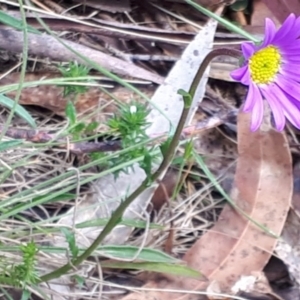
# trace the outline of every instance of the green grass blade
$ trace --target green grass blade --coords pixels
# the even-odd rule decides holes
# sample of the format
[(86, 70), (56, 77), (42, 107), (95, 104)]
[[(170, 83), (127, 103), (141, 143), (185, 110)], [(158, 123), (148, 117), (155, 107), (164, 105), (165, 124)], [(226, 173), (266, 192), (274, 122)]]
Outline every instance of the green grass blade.
[(13, 140), (11, 141), (6, 141), (4, 142), (0, 141), (0, 152), (13, 148), (14, 148), (23, 143), (23, 140)]
[[(15, 111), (16, 114), (18, 115), (28, 123), (31, 127), (35, 128), (37, 127), (35, 121), (31, 116), (21, 105), (17, 104)], [(2, 94), (0, 94), (0, 104), (10, 109), (13, 109), (15, 104), (15, 103), (16, 102)]]
[(183, 265), (176, 264), (145, 262), (140, 263), (128, 262), (101, 262), (101, 267), (104, 268), (130, 269), (149, 271), (151, 271), (168, 274), (193, 278), (201, 278), (202, 274), (197, 271)]
[(176, 259), (169, 255), (165, 253), (158, 250), (148, 248), (144, 248), (140, 250), (138, 247), (132, 246), (119, 246), (110, 245), (106, 246), (102, 246), (98, 249), (102, 252), (104, 256), (112, 257), (116, 259), (133, 259), (139, 251), (138, 257), (137, 255), (136, 260), (141, 260), (149, 262), (166, 263), (178, 263), (179, 261), (180, 260)]
[(225, 19), (210, 11), (201, 6), (194, 2), (190, 0), (185, 0), (185, 2), (189, 4), (207, 16), (214, 19), (215, 20), (221, 24), (226, 28), (231, 31), (241, 35), (242, 36), (247, 39), (254, 42), (255, 43), (257, 43), (262, 42), (256, 38), (252, 35), (250, 34), (246, 31), (233, 24)]
[[(19, 30), (23, 30), (24, 26), (23, 22), (22, 21), (11, 16), (2, 11), (0, 11), (0, 23), (2, 23), (9, 26)], [(38, 34), (42, 34), (38, 30), (33, 27), (29, 25), (27, 25), (27, 31), (31, 33)]]

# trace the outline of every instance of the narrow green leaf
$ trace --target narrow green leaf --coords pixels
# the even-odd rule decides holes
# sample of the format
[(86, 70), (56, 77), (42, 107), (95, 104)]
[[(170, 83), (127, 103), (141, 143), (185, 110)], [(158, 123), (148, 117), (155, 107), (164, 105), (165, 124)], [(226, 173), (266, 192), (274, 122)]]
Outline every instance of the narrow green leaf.
[(227, 20), (208, 10), (191, 0), (185, 0), (185, 2), (189, 4), (207, 16), (214, 19), (215, 20), (221, 24), (226, 28), (231, 31), (239, 34), (245, 38), (255, 43), (259, 43), (260, 41), (252, 35), (246, 31), (233, 24)]
[(71, 133), (76, 134), (82, 132), (85, 128), (86, 127), (85, 123), (81, 122), (79, 123), (78, 123), (72, 128)]
[[(109, 218), (98, 218), (100, 219), (96, 219), (88, 221), (87, 221), (77, 224), (76, 223), (76, 228), (83, 228), (92, 227), (105, 226), (109, 220)], [(142, 228), (142, 229), (146, 228), (147, 224), (147, 222), (138, 220), (128, 219), (122, 219), (119, 224), (122, 225), (128, 226), (129, 227)], [(150, 223), (149, 226), (150, 229), (160, 229), (160, 230), (164, 229), (164, 226), (158, 224)]]
[(68, 244), (69, 248), (70, 251), (74, 259), (75, 258), (78, 256), (79, 250), (76, 244), (75, 234), (65, 227), (63, 227), (62, 226), (61, 231), (64, 235)]
[(53, 197), (50, 199), (48, 199), (49, 195), (46, 195), (35, 197), (32, 201), (18, 204), (8, 210), (4, 213), (0, 215), (0, 219), (4, 220), (5, 219), (11, 216), (16, 216), (17, 214), (30, 208), (46, 202), (51, 203), (59, 201), (65, 201), (69, 200), (74, 199), (74, 195), (70, 193), (66, 193), (58, 196)]
[(84, 287), (85, 282), (85, 278), (76, 274), (73, 276), (72, 277), (76, 282), (78, 286), (80, 289)]
[[(9, 15), (2, 11), (0, 11), (0, 23), (2, 23), (9, 26), (19, 30), (23, 30), (24, 26), (24, 25), (21, 20), (15, 18)], [(36, 34), (41, 34), (38, 30), (33, 27), (29, 25), (27, 25), (27, 29), (29, 33), (30, 32)]]
[(13, 148), (14, 148), (23, 143), (23, 140), (13, 140), (9, 141), (6, 141), (2, 142), (1, 140), (0, 144), (0, 152)]
[(66, 116), (69, 118), (71, 125), (74, 125), (76, 121), (76, 109), (73, 103), (74, 102), (68, 101), (66, 106), (65, 113), (66, 111)]
[[(52, 198), (48, 203), (53, 202), (62, 201), (66, 201), (74, 199), (76, 196), (74, 194), (70, 193), (64, 193), (60, 195)], [(38, 201), (38, 202), (42, 200), (45, 196), (41, 196), (33, 198), (32, 202)]]
[(141, 166), (145, 172), (148, 178), (150, 178), (152, 174), (152, 156), (148, 153), (146, 153), (144, 157), (144, 159), (142, 163), (141, 162)]
[(183, 97), (184, 103), (185, 108), (189, 108), (191, 106), (193, 98), (192, 97), (189, 93), (182, 89), (180, 89), (176, 92)]
[(126, 269), (132, 269), (148, 271), (152, 271), (162, 273), (170, 274), (187, 277), (194, 278), (201, 278), (202, 274), (197, 271), (183, 265), (176, 264), (145, 262), (140, 263), (128, 262), (113, 262), (109, 261), (111, 262), (101, 262), (101, 267), (109, 268)]
[(102, 252), (103, 252), (103, 255), (112, 258), (112, 257), (116, 259), (131, 259), (135, 257), (138, 252), (139, 252), (138, 256), (136, 258), (137, 260), (141, 260), (149, 262), (173, 263), (177, 263), (180, 261), (179, 260), (165, 253), (158, 250), (147, 248), (143, 248), (141, 251), (138, 247), (130, 246), (114, 246), (109, 245), (105, 246), (102, 246), (97, 249)]
[(168, 139), (167, 139), (163, 142), (162, 142), (160, 146), (159, 145), (162, 154), (164, 158), (166, 156), (169, 150), (169, 147), (172, 140), (172, 137), (168, 137)]
[(4, 299), (9, 300), (14, 300), (11, 296), (6, 290), (7, 289), (5, 289), (1, 287), (0, 288), (1, 292), (4, 294), (6, 298)]
[(190, 140), (185, 146), (184, 156), (184, 160), (186, 161), (190, 159), (191, 158), (193, 154), (194, 144), (193, 140)]
[(32, 293), (27, 290), (23, 290), (22, 293), (21, 300), (26, 300), (30, 299), (31, 294)]
[[(34, 120), (31, 116), (21, 105), (17, 104), (16, 108), (15, 113), (25, 120), (31, 127), (36, 128), (36, 124)], [(0, 104), (10, 109), (12, 109), (14, 106), (14, 101), (11, 99), (2, 94), (0, 94)]]
[(99, 122), (94, 121), (92, 122), (86, 126), (85, 131), (85, 132), (90, 133), (94, 131), (98, 128), (99, 124)]

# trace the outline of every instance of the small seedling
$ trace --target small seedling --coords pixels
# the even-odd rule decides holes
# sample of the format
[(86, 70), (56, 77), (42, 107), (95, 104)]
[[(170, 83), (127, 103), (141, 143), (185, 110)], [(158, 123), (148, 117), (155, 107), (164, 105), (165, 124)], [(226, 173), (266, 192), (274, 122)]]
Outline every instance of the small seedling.
[(35, 243), (33, 241), (26, 244), (20, 246), (20, 250), (22, 254), (22, 263), (15, 265), (11, 265), (7, 264), (5, 258), (4, 259), (2, 267), (0, 278), (0, 284), (9, 284), (9, 285), (21, 288), (25, 290), (27, 286), (38, 283), (38, 276), (35, 268), (36, 262), (36, 257), (38, 250)]
[[(83, 77), (88, 76), (90, 70), (86, 66), (80, 65), (75, 61), (76, 62), (70, 62), (68, 66), (66, 67), (61, 67), (63, 66), (58, 67), (58, 68), (64, 78), (72, 78)], [(65, 85), (64, 88), (63, 96), (65, 97), (71, 95), (71, 94), (75, 94), (75, 95), (83, 93), (87, 91), (87, 87), (86, 86), (78, 85)]]
[[(134, 159), (140, 157), (144, 158), (140, 165), (144, 169), (147, 174), (150, 173), (153, 158), (151, 155), (151, 150), (146, 145), (138, 146), (133, 149), (132, 150), (132, 146), (143, 142), (148, 140), (149, 138), (146, 133), (146, 129), (147, 129), (149, 125), (147, 118), (149, 111), (144, 104), (136, 103), (137, 102), (132, 102), (128, 104), (123, 104), (120, 108), (119, 112), (114, 115), (107, 123), (113, 134), (120, 138), (122, 142), (122, 148), (125, 149), (130, 147), (130, 150), (110, 160), (104, 167), (110, 167), (115, 166)], [(129, 169), (123, 169), (122, 172), (127, 172)], [(116, 171), (115, 176), (117, 176), (120, 171)]]

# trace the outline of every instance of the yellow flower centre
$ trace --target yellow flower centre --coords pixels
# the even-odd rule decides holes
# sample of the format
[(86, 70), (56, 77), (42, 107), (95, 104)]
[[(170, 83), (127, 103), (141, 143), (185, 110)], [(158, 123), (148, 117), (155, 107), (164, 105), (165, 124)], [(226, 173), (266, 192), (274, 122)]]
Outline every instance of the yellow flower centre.
[(249, 67), (252, 81), (258, 84), (266, 84), (272, 82), (275, 78), (275, 77), (279, 70), (281, 63), (281, 55), (278, 49), (274, 46), (269, 46), (262, 49), (253, 54), (253, 55), (249, 60)]

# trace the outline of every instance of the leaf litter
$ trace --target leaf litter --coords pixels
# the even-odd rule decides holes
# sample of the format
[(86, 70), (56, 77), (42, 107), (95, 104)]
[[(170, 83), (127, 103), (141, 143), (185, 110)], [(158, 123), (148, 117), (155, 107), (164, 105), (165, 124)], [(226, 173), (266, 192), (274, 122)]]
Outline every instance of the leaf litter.
[[(263, 231), (250, 221), (234, 211), (230, 206), (225, 207), (219, 217), (219, 212), (223, 206), (212, 194), (212, 186), (199, 176), (199, 170), (193, 169), (189, 175), (190, 179), (185, 184), (187, 194), (178, 196), (175, 202), (171, 203), (173, 213), (171, 217), (174, 221), (175, 231), (175, 242), (173, 246), (173, 255), (184, 259), (188, 265), (201, 272), (203, 276), (200, 280), (180, 279), (169, 276), (150, 276), (153, 280), (148, 282), (144, 288), (165, 288), (169, 286), (175, 289), (192, 290), (203, 286), (202, 291), (216, 283), (220, 292), (230, 292), (230, 288), (238, 281), (240, 276), (247, 275), (253, 271), (261, 271), (272, 254), (276, 239)], [(239, 116), (244, 121), (239, 121), (239, 135), (238, 140), (239, 154), (232, 197), (238, 205), (242, 202), (241, 207), (252, 219), (268, 228), (276, 235), (280, 235), (289, 206), (292, 175), (287, 171), (291, 166), (290, 152), (284, 137), (268, 128), (267, 133), (261, 132), (252, 136), (253, 140), (249, 140), (249, 134), (241, 138), (240, 132), (246, 131), (247, 116)], [(69, 168), (78, 163), (77, 158), (59, 150), (34, 153), (29, 149), (24, 151), (10, 151), (13, 160), (21, 160), (25, 153), (32, 158), (31, 163), (17, 168), (13, 178), (9, 178), (2, 194), (6, 197), (15, 193), (23, 191), (25, 187), (37, 185), (47, 178), (62, 174)], [(217, 136), (214, 129), (210, 134), (204, 135), (198, 150), (202, 155), (204, 145), (207, 162), (211, 161), (212, 170), (217, 177), (223, 177), (230, 161), (234, 161), (236, 157), (235, 150), (228, 158), (228, 150), (221, 153), (215, 141), (220, 141), (220, 147), (231, 139), (229, 149), (234, 149), (235, 138), (222, 129)], [(63, 200), (54, 204), (47, 204), (48, 208), (39, 205), (39, 211), (32, 209), (26, 213), (32, 218), (41, 219), (43, 214), (50, 216), (51, 209), (55, 211), (56, 220), (61, 218), (57, 215), (63, 210), (74, 205)], [(41, 126), (53, 130), (65, 126), (65, 121), (37, 109), (31, 111)], [(147, 235), (145, 245), (152, 246), (157, 249), (161, 249), (168, 233), (167, 229), (163, 232), (152, 230)], [(162, 222), (168, 229), (170, 217), (165, 206), (154, 216), (156, 222)], [(140, 245), (140, 236), (126, 234), (123, 238), (129, 239), (129, 243)], [(217, 71), (210, 72), (210, 76), (224, 80), (224, 72), (218, 70), (219, 64), (211, 66), (217, 66)], [(87, 195), (82, 188), (82, 193), (79, 194), (76, 203), (88, 203), (86, 199)], [(52, 266), (60, 266), (62, 261), (60, 256), (51, 257)], [(279, 203), (277, 198), (272, 196), (274, 187), (278, 189), (278, 193), (283, 201)], [(282, 171), (287, 174), (282, 182), (278, 182), (277, 173)], [(159, 299), (171, 299), (165, 298), (167, 294), (159, 291), (154, 294)], [(193, 176), (196, 176), (198, 185), (202, 184), (203, 189), (195, 188)], [(71, 291), (66, 289), (66, 295), (56, 295), (57, 299), (65, 298)], [(40, 236), (44, 243), (50, 242), (51, 238)], [(16, 119), (14, 124), (24, 126), (21, 120)], [(69, 178), (71, 184), (77, 181), (76, 176)], [(86, 243), (89, 232), (81, 236)], [(207, 231), (212, 226), (211, 230), (199, 238), (199, 233)], [(203, 112), (197, 112), (196, 117), (202, 118)], [(169, 297), (179, 298), (181, 294), (177, 293)], [(251, 166), (248, 176), (243, 172)], [(135, 295), (128, 295), (125, 299), (132, 297), (144, 297)], [(170, 51), (177, 52), (177, 48), (173, 46)], [(95, 264), (90, 263), (91, 269), (95, 269)], [(219, 250), (216, 255), (211, 249)], [(245, 151), (241, 153), (241, 147), (245, 147)], [(79, 158), (81, 164), (85, 158)], [(42, 171), (45, 177), (39, 177)], [(89, 187), (85, 186), (85, 190), (89, 192)], [(0, 116), (5, 116), (5, 109)], [(86, 271), (82, 270), (77, 273), (83, 272), (83, 277)], [(130, 287), (130, 280), (125, 284)], [(246, 194), (245, 198), (237, 196)], [(96, 172), (91, 168), (88, 172)], [(264, 192), (271, 188), (270, 193)], [(270, 150), (270, 156), (265, 154)], [(47, 171), (47, 165), (52, 167)], [(15, 183), (21, 181), (21, 186)], [(92, 217), (87, 213), (87, 219)], [(48, 260), (50, 256), (44, 253)], [(110, 114), (113, 109), (105, 113)], [(279, 152), (279, 145), (283, 146)], [(225, 157), (229, 161), (224, 163)], [(245, 182), (252, 182), (246, 186)], [(227, 191), (231, 188), (230, 182)], [(78, 215), (82, 214), (79, 208)], [(139, 65), (144, 66), (140, 60)], [(120, 90), (117, 86), (116, 93)], [(207, 105), (210, 112), (211, 106)], [(61, 204), (59, 209), (56, 204)], [(241, 103), (233, 103), (237, 106)], [(154, 296), (152, 292), (148, 295)]]

